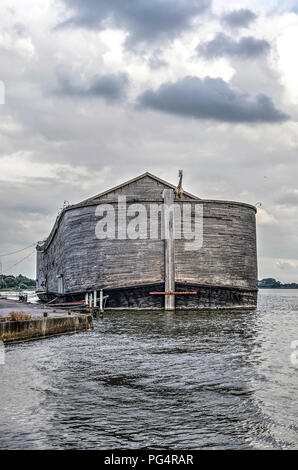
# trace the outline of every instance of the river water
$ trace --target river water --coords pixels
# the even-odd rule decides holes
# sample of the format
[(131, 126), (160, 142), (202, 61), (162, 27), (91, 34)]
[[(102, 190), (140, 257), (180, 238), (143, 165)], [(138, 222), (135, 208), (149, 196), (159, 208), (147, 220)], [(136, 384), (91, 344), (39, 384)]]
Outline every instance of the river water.
[(148, 313), (124, 312), (106, 313), (103, 319), (96, 320), (94, 331), (5, 346), (5, 364), (0, 366), (0, 449), (107, 449), (114, 448), (137, 449), (148, 447), (162, 449), (298, 449), (298, 405), (297, 401), (298, 367), (292, 342), (298, 340), (298, 290), (260, 290), (257, 311), (235, 312), (152, 312)]

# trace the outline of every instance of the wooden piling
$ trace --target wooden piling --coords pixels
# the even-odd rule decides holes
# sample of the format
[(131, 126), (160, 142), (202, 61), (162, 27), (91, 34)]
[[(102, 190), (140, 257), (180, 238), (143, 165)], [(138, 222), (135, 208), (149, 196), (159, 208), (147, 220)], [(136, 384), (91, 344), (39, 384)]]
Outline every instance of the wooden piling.
[[(174, 240), (174, 193), (172, 189), (165, 189), (163, 192), (163, 198), (164, 202), (163, 213), (164, 235), (164, 266), (165, 288), (165, 292), (175, 292), (175, 263)], [(175, 310), (175, 295), (165, 295), (165, 310)]]
[(101, 289), (100, 292), (100, 312), (102, 313), (104, 311), (103, 304), (103, 289)]

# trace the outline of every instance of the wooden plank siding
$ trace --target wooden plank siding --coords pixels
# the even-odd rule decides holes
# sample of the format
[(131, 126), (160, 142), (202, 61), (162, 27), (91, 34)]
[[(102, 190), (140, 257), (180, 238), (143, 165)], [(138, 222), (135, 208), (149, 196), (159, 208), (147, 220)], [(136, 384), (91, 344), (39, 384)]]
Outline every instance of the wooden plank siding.
[[(90, 290), (160, 283), (164, 283), (164, 240), (158, 239), (115, 240), (109, 239), (98, 240), (94, 230), (99, 219), (95, 212), (98, 204), (112, 204), (117, 214), (117, 196), (126, 196), (128, 204), (135, 202), (144, 204), (150, 222), (150, 204), (154, 202), (162, 204), (162, 191), (168, 187), (146, 175), (140, 179), (98, 197), (91, 198), (83, 204), (78, 204), (65, 209), (57, 221), (57, 225), (46, 243), (37, 246), (37, 267), (38, 289), (58, 294), (58, 275), (63, 275), (64, 293), (69, 294)], [(180, 240), (175, 240), (175, 281), (184, 284), (239, 288), (257, 290), (257, 263), (256, 240), (255, 207), (237, 202), (202, 200), (186, 195), (175, 203), (180, 204), (191, 202), (194, 208), (196, 204), (203, 206), (203, 245), (198, 251), (185, 251), (185, 236)], [(161, 231), (161, 217), (159, 217), (156, 228)]]

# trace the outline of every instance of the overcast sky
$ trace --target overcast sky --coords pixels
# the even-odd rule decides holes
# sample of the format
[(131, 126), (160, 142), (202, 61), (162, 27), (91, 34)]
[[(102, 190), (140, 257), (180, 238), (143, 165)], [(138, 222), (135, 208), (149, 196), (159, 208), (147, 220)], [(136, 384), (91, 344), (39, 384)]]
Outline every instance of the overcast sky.
[[(64, 201), (75, 203), (147, 171), (173, 183), (178, 182), (178, 169), (184, 169), (184, 188), (202, 198), (236, 200), (261, 205), (258, 215), (259, 278), (272, 276), (284, 281), (298, 281), (298, 124), (298, 2), (269, 0), (41, 0), (1, 0), (0, 31), (0, 78), (5, 89), (5, 103), (0, 105), (0, 181), (1, 215), (0, 254), (26, 247), (47, 236)], [(2, 259), (4, 273), (35, 275), (35, 257), (32, 249)], [(28, 255), (27, 259), (15, 267), (9, 267)]]

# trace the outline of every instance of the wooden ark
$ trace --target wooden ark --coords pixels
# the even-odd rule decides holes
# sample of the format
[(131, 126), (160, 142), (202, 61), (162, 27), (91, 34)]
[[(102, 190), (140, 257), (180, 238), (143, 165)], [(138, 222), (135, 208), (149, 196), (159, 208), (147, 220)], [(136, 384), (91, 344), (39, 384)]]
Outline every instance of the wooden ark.
[[(255, 308), (257, 303), (257, 267), (255, 207), (244, 203), (201, 199), (184, 191), (177, 195), (173, 186), (148, 172), (123, 184), (77, 204), (65, 207), (58, 217), (48, 238), (37, 245), (37, 294), (42, 301), (49, 301), (57, 298), (62, 301), (84, 300), (86, 293), (102, 290), (108, 296), (107, 309), (172, 309)], [(99, 238), (96, 229), (103, 221), (112, 206), (115, 216), (113, 237), (109, 231), (104, 238)], [(191, 239), (195, 225), (202, 230), (202, 240), (196, 249), (185, 249)], [(136, 229), (129, 238), (120, 223), (126, 219), (126, 224), (131, 223)], [(142, 221), (142, 231), (137, 231), (136, 221)], [(167, 210), (170, 206), (174, 201), (174, 211)], [(185, 220), (188, 214), (191, 218), (191, 224)], [(147, 230), (143, 227), (147, 219)]]

